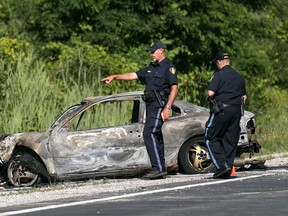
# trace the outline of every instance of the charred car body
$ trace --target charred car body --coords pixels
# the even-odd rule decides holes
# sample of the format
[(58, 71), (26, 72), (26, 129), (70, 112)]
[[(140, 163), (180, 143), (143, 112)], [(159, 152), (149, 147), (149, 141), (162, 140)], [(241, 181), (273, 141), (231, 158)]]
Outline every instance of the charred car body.
[[(49, 129), (43, 132), (27, 132), (1, 136), (0, 145), (0, 166), (2, 179), (15, 186), (29, 186), (44, 180), (53, 181), (69, 179), (73, 180), (109, 176), (135, 176), (143, 174), (151, 168), (142, 135), (145, 119), (145, 102), (141, 99), (143, 92), (130, 92), (115, 95), (86, 98), (81, 103), (71, 106), (59, 116)], [(211, 172), (214, 168), (206, 147), (204, 138), (205, 124), (209, 116), (209, 109), (180, 101), (175, 101), (172, 110), (172, 115), (169, 121), (165, 122), (162, 129), (165, 143), (165, 157), (168, 172), (180, 172), (188, 174)], [(239, 156), (247, 151), (252, 156), (254, 152), (258, 152), (260, 147), (257, 142), (252, 140), (252, 135), (255, 131), (255, 123), (254, 114), (246, 111), (241, 120), (241, 129), (235, 162), (235, 166), (242, 166), (246, 164), (258, 163), (251, 159), (244, 159)]]

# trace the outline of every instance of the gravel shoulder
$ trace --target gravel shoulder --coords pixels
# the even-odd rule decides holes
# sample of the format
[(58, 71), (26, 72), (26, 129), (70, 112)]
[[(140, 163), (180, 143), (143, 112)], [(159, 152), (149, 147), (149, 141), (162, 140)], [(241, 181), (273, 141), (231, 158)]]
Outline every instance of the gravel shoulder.
[[(0, 195), (1, 197), (0, 208), (18, 205), (37, 203), (37, 202), (52, 201), (60, 199), (74, 198), (86, 196), (96, 197), (99, 195), (106, 193), (111, 193), (115, 194), (139, 191), (150, 187), (157, 188), (166, 184), (190, 182), (207, 178), (207, 176), (212, 176), (211, 172), (210, 174), (188, 175), (175, 175), (169, 176), (165, 179), (149, 181), (137, 178), (125, 179), (107, 179), (91, 180), (83, 182), (67, 182), (59, 183), (47, 186), (31, 188), (8, 188), (0, 185)], [(288, 167), (288, 153), (276, 154), (268, 157), (274, 159), (267, 159), (263, 155), (260, 159), (266, 159), (265, 165), (266, 169), (281, 167)]]
[(284, 152), (286, 153), (274, 154), (273, 154), (269, 156), (261, 156), (256, 158), (261, 158), (266, 159), (266, 161), (264, 165), (268, 168), (279, 167), (283, 167), (288, 166), (288, 152)]

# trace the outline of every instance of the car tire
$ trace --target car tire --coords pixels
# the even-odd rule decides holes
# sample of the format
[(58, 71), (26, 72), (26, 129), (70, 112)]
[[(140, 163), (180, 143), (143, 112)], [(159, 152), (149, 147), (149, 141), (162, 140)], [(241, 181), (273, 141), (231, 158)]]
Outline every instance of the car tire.
[(178, 156), (179, 168), (179, 172), (185, 174), (192, 174), (203, 173), (214, 172), (215, 168), (211, 160), (209, 155), (208, 150), (205, 144), (205, 137), (203, 136), (199, 137), (193, 138), (185, 142), (180, 149)]
[(8, 163), (7, 172), (8, 179), (8, 183), (14, 186), (19, 187), (31, 186), (36, 183), (40, 183), (41, 179), (39, 174), (44, 168), (42, 164), (38, 161), (31, 155), (27, 153), (23, 152), (18, 152), (17, 154), (13, 155)]

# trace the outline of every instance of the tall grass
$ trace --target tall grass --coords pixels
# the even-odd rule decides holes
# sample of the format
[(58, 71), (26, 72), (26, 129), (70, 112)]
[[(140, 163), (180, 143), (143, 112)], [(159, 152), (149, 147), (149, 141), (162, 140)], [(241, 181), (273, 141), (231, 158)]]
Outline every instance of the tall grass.
[(29, 54), (25, 57), (20, 57), (17, 61), (16, 66), (12, 63), (3, 68), (3, 72), (7, 78), (2, 93), (5, 97), (1, 102), (0, 117), (1, 121), (0, 128), (0, 133), (12, 133), (28, 131), (38, 131), (47, 129), (52, 124), (55, 119), (64, 109), (73, 104), (78, 102), (82, 99), (89, 96), (101, 94), (100, 74), (95, 71), (95, 81), (88, 83), (85, 79), (85, 74), (92, 69), (79, 67), (78, 74), (79, 78), (77, 82), (70, 79), (71, 75), (71, 70), (68, 63), (61, 68), (60, 71), (56, 77), (49, 77), (50, 71), (47, 71), (45, 62), (41, 61), (35, 61), (32, 54)]
[(269, 104), (268, 103), (264, 112), (260, 112), (256, 116), (257, 127), (256, 132), (256, 136), (258, 140), (262, 146), (261, 152), (262, 154), (279, 153), (288, 151), (288, 133), (286, 132), (288, 124), (288, 104), (287, 102), (288, 94), (287, 90), (272, 89), (274, 90), (270, 90), (271, 100)]

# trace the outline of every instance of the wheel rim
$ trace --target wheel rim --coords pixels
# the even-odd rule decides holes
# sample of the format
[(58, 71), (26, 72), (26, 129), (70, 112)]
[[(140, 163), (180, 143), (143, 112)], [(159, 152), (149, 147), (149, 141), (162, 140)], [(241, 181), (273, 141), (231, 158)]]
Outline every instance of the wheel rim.
[(189, 151), (188, 159), (191, 165), (192, 166), (193, 166), (195, 170), (200, 171), (204, 171), (209, 168), (212, 164), (209, 154), (206, 148), (197, 144), (198, 145), (193, 145)]
[(29, 186), (33, 185), (36, 181), (39, 175), (32, 172), (26, 167), (21, 165), (19, 161), (11, 161), (9, 164), (7, 172), (10, 183), (15, 186)]

